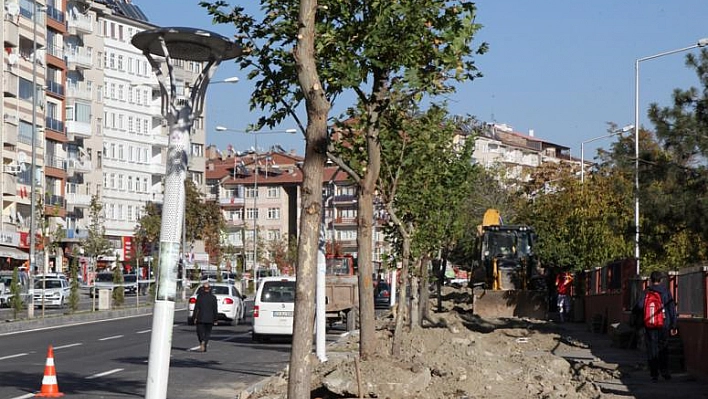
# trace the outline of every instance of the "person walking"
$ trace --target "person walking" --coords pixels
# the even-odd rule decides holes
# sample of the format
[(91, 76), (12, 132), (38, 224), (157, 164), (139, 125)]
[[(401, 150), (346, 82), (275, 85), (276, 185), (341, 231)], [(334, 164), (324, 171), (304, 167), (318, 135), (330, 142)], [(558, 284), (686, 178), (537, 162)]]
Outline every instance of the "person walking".
[(650, 284), (634, 307), (635, 314), (641, 317), (645, 331), (645, 339), (650, 375), (653, 382), (657, 382), (659, 374), (666, 380), (671, 379), (668, 363), (669, 353), (668, 349), (669, 337), (678, 334), (677, 325), (676, 304), (670, 292), (662, 282), (663, 274), (657, 270), (650, 274)]
[(200, 292), (197, 297), (194, 310), (194, 317), (198, 339), (200, 343), (199, 351), (206, 352), (212, 329), (218, 317), (218, 305), (216, 296), (211, 292), (211, 288), (208, 281), (203, 284)]
[(560, 322), (563, 323), (570, 313), (570, 297), (573, 280), (573, 276), (568, 270), (563, 270), (556, 276), (555, 285), (557, 292), (557, 305), (559, 314)]

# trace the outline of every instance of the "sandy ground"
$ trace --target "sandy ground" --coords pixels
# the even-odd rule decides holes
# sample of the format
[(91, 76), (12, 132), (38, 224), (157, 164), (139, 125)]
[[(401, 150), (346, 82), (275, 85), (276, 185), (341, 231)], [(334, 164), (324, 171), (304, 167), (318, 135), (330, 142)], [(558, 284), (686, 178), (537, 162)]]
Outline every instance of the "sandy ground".
[[(440, 399), (448, 398), (611, 398), (615, 395), (602, 394), (595, 382), (607, 379), (619, 371), (589, 366), (584, 363), (572, 363), (556, 354), (583, 347), (583, 343), (563, 335), (554, 323), (522, 319), (484, 320), (472, 315), (470, 304), (464, 290), (445, 287), (443, 294), (444, 312), (430, 314), (437, 324), (404, 331), (402, 357), (395, 359), (390, 356), (394, 320), (390, 317), (377, 321), (378, 352), (376, 358), (363, 361), (354, 360), (358, 351), (358, 333), (351, 334), (328, 349), (328, 361), (318, 365), (312, 375), (312, 398), (338, 398), (355, 397)], [(284, 398), (286, 394), (286, 374), (272, 379), (251, 398)], [(357, 379), (357, 362), (360, 375)]]

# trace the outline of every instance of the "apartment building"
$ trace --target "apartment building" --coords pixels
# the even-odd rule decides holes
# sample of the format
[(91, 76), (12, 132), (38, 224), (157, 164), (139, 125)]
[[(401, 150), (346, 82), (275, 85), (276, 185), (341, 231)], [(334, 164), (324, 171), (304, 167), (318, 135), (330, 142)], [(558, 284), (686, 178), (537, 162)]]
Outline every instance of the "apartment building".
[[(2, 157), (4, 165), (2, 183), (3, 210), (0, 228), (2, 240), (0, 254), (15, 255), (15, 260), (26, 260), (29, 249), (31, 174), (32, 152), (35, 151), (37, 187), (46, 222), (39, 222), (34, 226), (46, 226), (50, 232), (63, 228), (66, 234), (61, 248), (68, 253), (88, 236), (90, 200), (96, 195), (103, 207), (106, 233), (114, 248), (114, 254), (103, 259), (111, 264), (134, 262), (132, 239), (135, 227), (147, 202), (162, 202), (166, 152), (168, 144), (166, 124), (161, 111), (161, 96), (155, 75), (145, 56), (130, 43), (134, 34), (154, 27), (138, 7), (125, 0), (5, 0), (3, 11), (3, 98), (1, 112), (3, 116)], [(194, 123), (188, 176), (204, 191), (204, 115)], [(202, 69), (201, 63), (174, 60), (175, 85), (181, 101), (187, 98), (190, 86)], [(50, 258), (51, 267), (62, 269), (62, 252)], [(33, 131), (37, 140), (32, 146)]]
[[(206, 174), (207, 200), (218, 202), (227, 223), (223, 244), (232, 251), (225, 256), (224, 265), (245, 265), (245, 271), (253, 271), (255, 252), (259, 267), (269, 267), (274, 261), (274, 255), (271, 251), (275, 243), (283, 243), (298, 237), (301, 200), (302, 173), (300, 169), (303, 159), (292, 152), (272, 150), (265, 152), (252, 151), (241, 153), (231, 149), (224, 153), (212, 146), (207, 148)], [(324, 169), (322, 186), (323, 202), (323, 230), (327, 251), (357, 256), (357, 190), (347, 174), (329, 163)], [(379, 263), (388, 250), (380, 227), (384, 220), (381, 209), (377, 209), (374, 234), (374, 261)]]

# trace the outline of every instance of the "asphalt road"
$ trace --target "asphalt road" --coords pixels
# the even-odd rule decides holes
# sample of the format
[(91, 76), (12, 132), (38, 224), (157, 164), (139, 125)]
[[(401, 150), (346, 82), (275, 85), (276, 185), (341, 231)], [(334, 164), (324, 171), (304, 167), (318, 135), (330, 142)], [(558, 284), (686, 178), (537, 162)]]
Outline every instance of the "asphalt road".
[[(59, 391), (71, 398), (129, 398), (144, 397), (148, 365), (148, 353), (152, 320), (151, 314), (106, 321), (69, 325), (51, 329), (41, 329), (0, 336), (0, 397), (13, 399), (28, 398), (41, 389), (48, 348), (52, 344)], [(239, 392), (257, 382), (282, 370), (289, 362), (290, 344), (288, 340), (277, 340), (260, 344), (252, 343), (250, 333), (250, 319), (237, 326), (220, 325), (214, 327), (212, 339), (207, 353), (195, 352), (198, 345), (194, 326), (186, 326), (186, 310), (181, 309), (175, 312), (168, 392), (167, 397), (173, 399), (202, 398), (206, 399), (235, 398)], [(341, 331), (330, 331), (328, 341), (335, 340)]]

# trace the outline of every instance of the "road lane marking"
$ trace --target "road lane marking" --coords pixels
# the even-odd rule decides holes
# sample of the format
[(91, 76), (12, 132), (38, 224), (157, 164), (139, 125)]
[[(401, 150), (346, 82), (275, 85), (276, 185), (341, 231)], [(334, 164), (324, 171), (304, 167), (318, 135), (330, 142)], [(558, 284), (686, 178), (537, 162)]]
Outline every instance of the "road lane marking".
[(122, 368), (118, 368), (116, 369), (110, 370), (105, 372), (99, 373), (86, 377), (86, 379), (93, 379), (98, 378), (112, 374), (125, 370)]
[(144, 334), (152, 331), (150, 330), (152, 329), (146, 329), (148, 330), (144, 330), (136, 332), (138, 334)]
[(35, 397), (35, 394), (33, 393), (29, 393), (31, 394), (28, 394), (12, 398), (10, 399), (26, 399), (30, 398)]
[(116, 339), (122, 338), (125, 336), (121, 335), (117, 335), (115, 336), (111, 336), (98, 339), (100, 341), (104, 341)]
[(19, 354), (4, 356), (5, 357), (0, 357), (0, 360), (4, 360), (13, 358), (20, 357), (28, 355), (28, 353), (19, 353)]
[(75, 343), (73, 344), (69, 344), (61, 346), (56, 346), (52, 348), (55, 350), (56, 350), (68, 348), (82, 345), (82, 343)]

